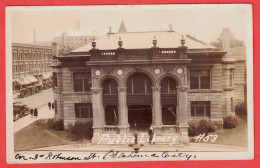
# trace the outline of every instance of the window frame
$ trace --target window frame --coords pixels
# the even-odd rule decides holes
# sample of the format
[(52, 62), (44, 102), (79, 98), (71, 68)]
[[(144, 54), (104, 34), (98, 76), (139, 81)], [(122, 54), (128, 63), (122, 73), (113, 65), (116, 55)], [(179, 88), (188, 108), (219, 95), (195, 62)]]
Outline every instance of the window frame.
[[(92, 103), (74, 103), (75, 114), (75, 118), (78, 119), (93, 119), (93, 114)], [(82, 115), (83, 110), (81, 109), (83, 109), (86, 108), (87, 110), (87, 116), (89, 117), (81, 117), (85, 115)], [(79, 117), (77, 117), (77, 109), (79, 109)]]
[[(90, 71), (74, 71), (76, 72), (72, 72), (72, 88), (73, 92), (78, 93), (91, 92), (92, 82), (92, 76)], [(81, 77), (82, 87), (82, 91), (75, 91), (74, 78), (75, 74), (76, 74), (79, 73), (83, 76), (81, 76), (82, 78)], [(91, 87), (90, 85), (89, 90), (86, 90), (85, 85), (85, 80), (84, 75), (85, 73), (89, 73), (90, 77)]]
[[(188, 80), (189, 88), (193, 90), (204, 90), (211, 89), (212, 85), (212, 68), (208, 67), (209, 68), (190, 68), (188, 72), (189, 72), (188, 75)], [(209, 73), (209, 88), (201, 88), (201, 80), (200, 71), (205, 71), (206, 69)], [(192, 78), (191, 73), (193, 71), (199, 71), (198, 84), (199, 87), (195, 89), (196, 88), (191, 88), (191, 76)]]
[(58, 73), (57, 72), (53, 72), (52, 76), (53, 80), (53, 87), (56, 88), (58, 87)]
[(229, 72), (229, 79), (230, 87), (233, 87), (234, 85), (234, 68), (231, 68)]
[[(211, 102), (209, 101), (191, 101), (190, 104), (190, 116), (193, 118), (210, 118), (211, 116)], [(203, 111), (204, 115), (202, 116), (198, 116), (196, 112), (197, 112), (197, 107), (202, 107), (203, 105)], [(207, 116), (207, 105), (209, 108), (209, 116)], [(192, 108), (194, 108), (194, 115), (192, 115)]]

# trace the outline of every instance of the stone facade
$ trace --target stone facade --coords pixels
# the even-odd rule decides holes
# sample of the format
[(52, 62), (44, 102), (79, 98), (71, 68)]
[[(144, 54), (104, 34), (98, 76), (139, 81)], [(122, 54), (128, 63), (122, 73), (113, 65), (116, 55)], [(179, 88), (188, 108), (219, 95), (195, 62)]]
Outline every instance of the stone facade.
[[(179, 136), (179, 142), (183, 144), (188, 144), (188, 120), (196, 120), (204, 118), (212, 121), (221, 128), (223, 121), (223, 117), (227, 116), (230, 112), (234, 112), (234, 103), (237, 95), (234, 89), (236, 84), (234, 77), (235, 62), (233, 58), (225, 56), (226, 52), (206, 47), (203, 49), (195, 49), (190, 41), (191, 50), (185, 43), (185, 38), (179, 37), (179, 46), (168, 48), (157, 47), (157, 41), (155, 37), (150, 48), (132, 49), (123, 48), (123, 43), (128, 43), (119, 38), (118, 44), (118, 48), (110, 49), (97, 49), (99, 44), (99, 40), (91, 42), (92, 48), (85, 51), (76, 50), (68, 55), (56, 57), (56, 61), (53, 65), (53, 72), (57, 74), (57, 84), (54, 88), (54, 98), (57, 103), (57, 110), (55, 114), (55, 118), (64, 120), (65, 127), (76, 122), (80, 122), (93, 121), (93, 136), (92, 143), (97, 143), (103, 134), (107, 133), (112, 135), (117, 134), (128, 135), (131, 131), (130, 112), (134, 106), (147, 105), (144, 107), (151, 107), (151, 124), (155, 132), (158, 136), (169, 135), (175, 135)], [(91, 103), (93, 117), (78, 117), (82, 110), (77, 110), (76, 106), (79, 104), (84, 104), (86, 110)], [(145, 82), (144, 88), (143, 92), (136, 93), (133, 91), (136, 86), (134, 82), (136, 74), (139, 75), (139, 79)], [(167, 105), (171, 105), (174, 110), (169, 110), (168, 118), (172, 115), (176, 116), (174, 124), (165, 124), (165, 120), (170, 120), (164, 116)], [(115, 124), (108, 124), (107, 117), (115, 120)], [(111, 113), (112, 117), (107, 115), (110, 108), (114, 107)], [(173, 83), (165, 86), (166, 79)], [(88, 74), (92, 78), (82, 77)], [(75, 88), (80, 87), (80, 92)], [(89, 88), (87, 84), (92, 84)], [(88, 116), (91, 116), (88, 110)], [(109, 92), (107, 95), (107, 87)]]

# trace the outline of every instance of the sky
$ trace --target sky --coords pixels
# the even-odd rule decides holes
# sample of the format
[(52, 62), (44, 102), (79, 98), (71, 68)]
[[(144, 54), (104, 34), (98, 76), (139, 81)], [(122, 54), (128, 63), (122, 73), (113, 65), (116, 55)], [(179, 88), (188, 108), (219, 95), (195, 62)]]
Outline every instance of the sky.
[(108, 27), (112, 25), (112, 32), (117, 32), (121, 21), (124, 20), (128, 32), (168, 30), (171, 23), (173, 30), (181, 34), (188, 34), (194, 36), (198, 39), (208, 43), (216, 40), (219, 36), (223, 28), (230, 28), (230, 31), (234, 34), (237, 39), (245, 41), (248, 34), (248, 29), (252, 29), (251, 20), (252, 20), (251, 5), (239, 4), (228, 5), (214, 4), (212, 5), (155, 5), (135, 6), (131, 5), (127, 6), (80, 6), (38, 7), (7, 7), (7, 22), (11, 24), (11, 38), (13, 42), (25, 43), (29, 43), (33, 42), (33, 29), (35, 29), (37, 41), (53, 41), (56, 31), (76, 30), (76, 21), (80, 21), (80, 29), (90, 31), (96, 31), (98, 35), (103, 35), (109, 31)]

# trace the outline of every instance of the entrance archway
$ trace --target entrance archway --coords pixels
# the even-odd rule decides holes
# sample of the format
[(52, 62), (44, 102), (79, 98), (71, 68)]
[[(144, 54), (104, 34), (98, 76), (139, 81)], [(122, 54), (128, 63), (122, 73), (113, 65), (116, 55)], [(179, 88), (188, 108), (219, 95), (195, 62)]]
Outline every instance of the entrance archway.
[(139, 131), (147, 131), (151, 125), (152, 123), (152, 109), (150, 105), (132, 105), (128, 107), (128, 119), (130, 127), (130, 131), (133, 131), (135, 129)]
[(117, 87), (118, 87), (117, 83), (114, 79), (108, 78), (109, 79), (105, 79), (102, 85), (103, 87), (103, 103), (105, 114), (105, 124), (108, 125), (118, 125), (119, 121), (118, 108), (118, 94)]
[(141, 131), (149, 131), (148, 130), (152, 123), (152, 103), (153, 105), (152, 98), (152, 82), (150, 78), (150, 77), (145, 74), (141, 73), (136, 73), (129, 77), (127, 81), (127, 95), (128, 115), (128, 122), (130, 126), (130, 130), (134, 130), (136, 126), (136, 130)]
[(162, 79), (161, 84), (161, 97), (162, 115), (162, 121), (163, 125), (174, 125), (176, 124), (177, 116), (176, 108), (177, 104), (177, 91), (176, 86), (177, 88), (177, 83), (175, 79), (171, 77), (166, 77)]

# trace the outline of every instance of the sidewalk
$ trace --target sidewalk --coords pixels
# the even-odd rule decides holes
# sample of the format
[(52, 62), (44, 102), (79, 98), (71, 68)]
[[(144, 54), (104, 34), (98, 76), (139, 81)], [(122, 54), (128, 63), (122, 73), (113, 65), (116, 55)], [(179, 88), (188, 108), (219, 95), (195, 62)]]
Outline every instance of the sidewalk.
[(31, 114), (28, 115), (22, 118), (21, 118), (13, 123), (14, 133), (15, 133), (29, 125), (37, 120), (41, 119), (45, 119), (54, 118), (54, 108), (53, 110), (49, 110), (49, 107), (46, 105), (38, 109), (38, 116), (36, 119), (34, 115), (32, 119), (31, 116)]

